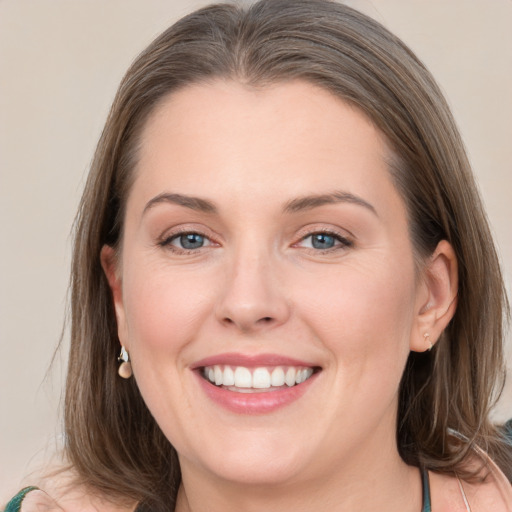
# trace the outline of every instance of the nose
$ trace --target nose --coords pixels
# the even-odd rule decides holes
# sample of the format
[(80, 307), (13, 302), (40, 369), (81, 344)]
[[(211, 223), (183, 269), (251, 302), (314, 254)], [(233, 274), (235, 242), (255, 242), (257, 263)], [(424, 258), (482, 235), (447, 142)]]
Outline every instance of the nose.
[(227, 270), (222, 292), (219, 297), (216, 313), (218, 320), (226, 326), (238, 329), (245, 333), (256, 332), (281, 325), (288, 320), (290, 313), (290, 307), (285, 295), (285, 291), (277, 263), (272, 262), (271, 257), (267, 254), (244, 254), (240, 252), (234, 259)]

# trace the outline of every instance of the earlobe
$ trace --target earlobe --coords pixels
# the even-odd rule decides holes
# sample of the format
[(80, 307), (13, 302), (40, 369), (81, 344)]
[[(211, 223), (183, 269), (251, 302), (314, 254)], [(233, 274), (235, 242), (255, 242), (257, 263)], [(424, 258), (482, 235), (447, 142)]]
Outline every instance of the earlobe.
[(122, 283), (119, 266), (118, 258), (114, 249), (110, 246), (104, 245), (101, 250), (100, 257), (101, 264), (111, 290), (115, 310), (118, 329), (118, 336), (122, 345), (126, 346), (125, 325), (125, 316), (122, 292)]
[(455, 314), (457, 303), (458, 281), (458, 271), (457, 260), (454, 249), (448, 241), (442, 240), (424, 266), (416, 307), (416, 317), (411, 338), (411, 351), (423, 352), (431, 349), (435, 344)]

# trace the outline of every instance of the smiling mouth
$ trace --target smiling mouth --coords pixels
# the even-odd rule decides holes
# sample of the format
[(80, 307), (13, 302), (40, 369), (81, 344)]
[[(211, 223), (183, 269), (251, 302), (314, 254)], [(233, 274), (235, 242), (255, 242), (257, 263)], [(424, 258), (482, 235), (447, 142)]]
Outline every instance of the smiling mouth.
[(242, 393), (250, 393), (276, 391), (297, 386), (308, 380), (319, 368), (313, 367), (291, 366), (258, 367), (252, 368), (241, 366), (220, 365), (204, 366), (200, 372), (203, 378), (214, 385), (232, 391)]

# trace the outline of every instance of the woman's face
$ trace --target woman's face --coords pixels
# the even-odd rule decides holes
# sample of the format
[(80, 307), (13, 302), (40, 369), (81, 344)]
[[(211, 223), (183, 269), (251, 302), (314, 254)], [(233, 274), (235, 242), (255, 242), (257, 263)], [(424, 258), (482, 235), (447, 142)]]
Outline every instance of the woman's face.
[(397, 457), (395, 439), (398, 387), (411, 344), (419, 335), (418, 316), (428, 296), (416, 275), (404, 204), (393, 185), (386, 162), (391, 155), (382, 136), (362, 114), (318, 87), (299, 81), (255, 89), (232, 82), (217, 81), (207, 85), (190, 86), (167, 97), (145, 125), (134, 184), (128, 197), (121, 257), (115, 276), (108, 267), (109, 248), (102, 254), (114, 293), (120, 341), (129, 351), (136, 380), (147, 405), (170, 442), (176, 447), (184, 473), (197, 471), (233, 481), (266, 483), (330, 475), (348, 464), (365, 464), (365, 457)]

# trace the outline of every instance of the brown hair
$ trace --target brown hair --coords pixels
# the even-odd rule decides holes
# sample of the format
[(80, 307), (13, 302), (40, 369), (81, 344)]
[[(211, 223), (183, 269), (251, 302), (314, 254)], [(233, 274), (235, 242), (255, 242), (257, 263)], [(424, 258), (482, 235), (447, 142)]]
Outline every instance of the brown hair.
[(375, 21), (350, 8), (327, 0), (264, 0), (246, 8), (223, 4), (204, 8), (180, 20), (156, 39), (135, 61), (123, 79), (98, 144), (77, 217), (72, 274), (72, 334), (65, 406), (66, 447), (68, 458), (86, 484), (108, 495), (144, 502), (154, 510), (165, 510), (172, 504), (181, 478), (176, 452), (151, 417), (133, 379), (126, 381), (117, 376), (118, 335), (110, 290), (100, 263), (100, 250), (105, 243), (118, 248), (122, 231), (124, 207), (134, 174), (140, 134), (146, 120), (166, 95), (189, 84), (226, 78), (257, 86), (295, 79), (305, 80), (328, 90), (361, 110), (385, 135), (395, 155), (389, 169), (408, 209), (411, 236), (419, 259), (429, 256), (441, 239), (449, 240), (457, 255), (459, 271), (458, 305), (454, 318), (431, 353), (410, 355), (401, 385), (397, 431), (398, 448), (405, 462), (438, 471), (462, 473), (468, 454), (476, 445), (485, 449), (509, 474), (512, 470), (510, 457), (488, 417), (503, 378), (503, 328), (508, 308), (497, 256), (462, 142), (446, 102), (429, 72), (401, 41)]

